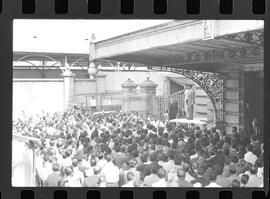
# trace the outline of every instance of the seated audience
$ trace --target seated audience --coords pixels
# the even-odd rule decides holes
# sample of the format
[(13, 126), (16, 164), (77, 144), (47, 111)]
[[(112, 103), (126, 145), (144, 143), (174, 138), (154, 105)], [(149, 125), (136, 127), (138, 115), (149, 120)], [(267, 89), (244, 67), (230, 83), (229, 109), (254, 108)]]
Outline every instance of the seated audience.
[(208, 130), (207, 125), (201, 127), (194, 125), (179, 124), (168, 121), (164, 124), (164, 119), (150, 114), (146, 117), (138, 113), (110, 112), (102, 112), (93, 114), (76, 109), (72, 109), (63, 113), (45, 114), (26, 118), (14, 122), (13, 134), (37, 138), (37, 142), (29, 143), (28, 148), (35, 148), (37, 186), (43, 187), (183, 187), (263, 187), (264, 154), (263, 147), (263, 137), (252, 135), (247, 138), (238, 132), (237, 128), (233, 127), (232, 132), (227, 132), (222, 129), (212, 128)]

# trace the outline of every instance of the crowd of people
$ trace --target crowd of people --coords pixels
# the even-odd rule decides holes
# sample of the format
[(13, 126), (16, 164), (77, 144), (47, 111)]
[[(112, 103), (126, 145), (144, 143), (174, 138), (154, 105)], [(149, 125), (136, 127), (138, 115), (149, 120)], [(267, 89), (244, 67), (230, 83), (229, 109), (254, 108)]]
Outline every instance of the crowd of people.
[(35, 160), (36, 186), (41, 187), (263, 187), (263, 139), (255, 134), (247, 137), (239, 134), (237, 127), (233, 127), (231, 133), (214, 128), (208, 129), (206, 125), (201, 126), (170, 123), (152, 116), (144, 117), (136, 113), (110, 112), (104, 112), (93, 114), (89, 112), (82, 112), (78, 109), (73, 109), (64, 113), (45, 114), (14, 121), (13, 134), (37, 138), (39, 142), (30, 142), (29, 147), (35, 149)]

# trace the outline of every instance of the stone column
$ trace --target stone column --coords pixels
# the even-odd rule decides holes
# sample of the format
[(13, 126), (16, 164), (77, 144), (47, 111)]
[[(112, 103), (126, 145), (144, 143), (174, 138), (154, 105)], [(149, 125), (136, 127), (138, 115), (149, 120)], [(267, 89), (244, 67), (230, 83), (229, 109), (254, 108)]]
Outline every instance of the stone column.
[(229, 72), (225, 74), (224, 87), (224, 115), (225, 129), (227, 133), (231, 133), (233, 125), (234, 126), (236, 126), (239, 130), (240, 133), (242, 133), (243, 129), (243, 90), (242, 92), (243, 88), (242, 82), (243, 84), (243, 78), (241, 73), (237, 72)]
[(136, 105), (136, 100), (134, 100), (136, 93), (137, 84), (134, 82), (130, 79), (130, 78), (121, 85), (123, 90), (122, 106), (122, 110), (125, 112), (134, 111), (136, 111), (138, 107)]
[(74, 106), (75, 102), (75, 74), (73, 73), (69, 70), (65, 71), (64, 71), (62, 75), (64, 82), (62, 83), (64, 83), (63, 87), (64, 93), (63, 92), (64, 96), (63, 98), (64, 100), (64, 110), (67, 110), (69, 107)]
[(103, 105), (104, 105), (102, 101), (102, 97), (103, 95), (106, 91), (106, 74), (102, 74), (102, 72), (99, 72), (96, 76), (95, 74), (96, 86), (96, 92), (95, 90), (96, 96), (95, 95), (97, 106), (97, 110), (99, 111), (103, 110)]
[(140, 95), (142, 99), (141, 107), (144, 113), (147, 114), (151, 113), (155, 113), (155, 103), (156, 89), (158, 85), (151, 81), (149, 77), (146, 80), (139, 85), (141, 90), (141, 91)]

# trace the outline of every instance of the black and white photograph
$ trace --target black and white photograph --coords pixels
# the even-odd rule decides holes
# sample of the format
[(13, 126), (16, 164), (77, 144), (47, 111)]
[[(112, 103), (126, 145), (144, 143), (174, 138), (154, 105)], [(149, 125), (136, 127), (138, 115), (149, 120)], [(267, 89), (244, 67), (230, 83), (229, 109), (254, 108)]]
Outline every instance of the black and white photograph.
[(14, 19), (13, 24), (13, 71), (12, 104), (12, 187), (160, 187), (235, 188), (264, 187), (264, 168), (269, 167), (264, 162), (264, 20), (194, 20), (100, 19), (96, 20), (42, 19)]

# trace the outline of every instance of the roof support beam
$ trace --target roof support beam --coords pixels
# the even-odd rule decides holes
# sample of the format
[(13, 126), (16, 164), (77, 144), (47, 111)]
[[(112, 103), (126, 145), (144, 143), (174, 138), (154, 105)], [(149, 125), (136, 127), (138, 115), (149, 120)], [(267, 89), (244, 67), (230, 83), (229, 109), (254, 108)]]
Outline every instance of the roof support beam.
[(195, 41), (201, 41), (206, 39), (206, 35), (209, 31), (213, 33), (214, 37), (219, 37), (224, 35), (233, 34), (240, 32), (252, 31), (259, 29), (263, 29), (263, 21), (249, 20), (214, 20), (214, 24), (211, 30), (205, 28), (206, 23), (202, 20), (194, 20), (192, 21), (186, 21), (184, 23), (180, 21), (174, 21), (166, 25), (160, 26), (155, 26), (151, 28), (138, 31), (113, 38), (95, 43), (96, 51), (96, 59), (104, 59), (117, 56), (139, 52), (141, 51), (164, 47), (183, 43), (187, 43)]

